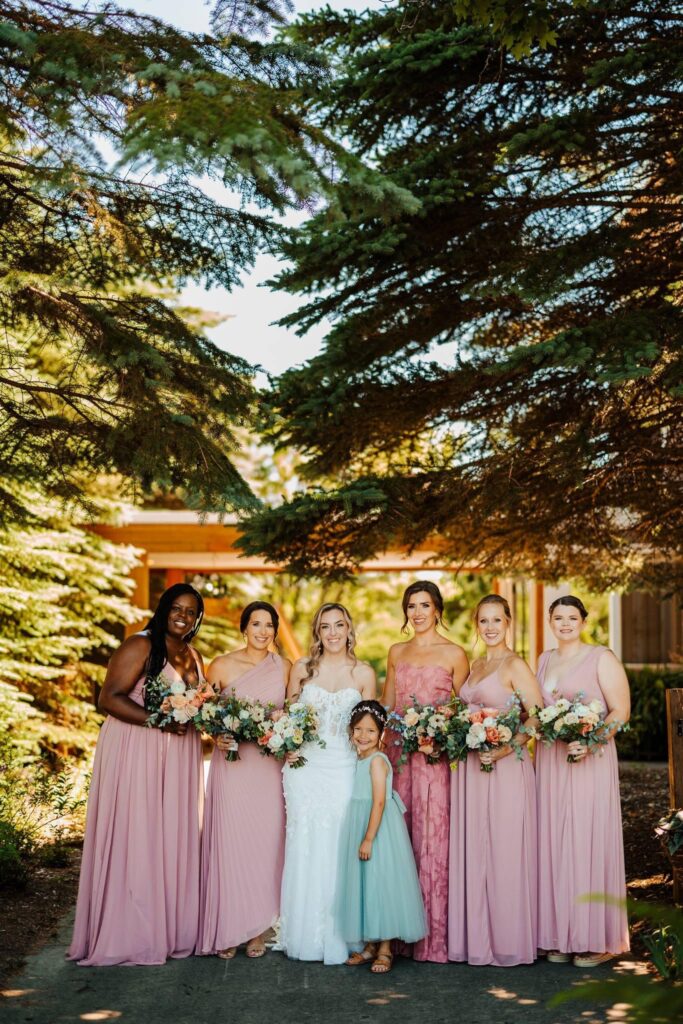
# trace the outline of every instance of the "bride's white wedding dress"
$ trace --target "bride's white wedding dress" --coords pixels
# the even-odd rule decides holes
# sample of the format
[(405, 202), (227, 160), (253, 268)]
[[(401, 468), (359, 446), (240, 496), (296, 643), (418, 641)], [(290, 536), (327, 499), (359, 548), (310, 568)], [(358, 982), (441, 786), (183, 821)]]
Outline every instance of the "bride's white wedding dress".
[(359, 691), (350, 687), (332, 693), (311, 682), (303, 687), (299, 700), (314, 707), (319, 719), (319, 735), (326, 745), (306, 744), (302, 750), (308, 764), (297, 768), (285, 767), (283, 773), (287, 817), (285, 854), (278, 947), (293, 959), (339, 964), (347, 959), (349, 947), (337, 930), (333, 914), (341, 823), (352, 793), (357, 757), (349, 739), (348, 728), (351, 710), (361, 698)]

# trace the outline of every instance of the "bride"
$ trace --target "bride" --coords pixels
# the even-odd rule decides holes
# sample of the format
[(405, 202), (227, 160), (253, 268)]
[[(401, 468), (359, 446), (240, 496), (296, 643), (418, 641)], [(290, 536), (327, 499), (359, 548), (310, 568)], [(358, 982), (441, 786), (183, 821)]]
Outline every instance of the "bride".
[(308, 744), (301, 750), (307, 765), (293, 767), (297, 754), (289, 755), (283, 774), (287, 816), (285, 855), (278, 948), (294, 959), (340, 964), (348, 958), (348, 946), (339, 933), (333, 916), (340, 826), (352, 792), (357, 758), (349, 739), (348, 726), (351, 711), (359, 700), (376, 698), (375, 670), (354, 656), (355, 636), (350, 615), (342, 605), (327, 602), (317, 611), (312, 624), (313, 641), (309, 656), (296, 662), (291, 672), (287, 695), (290, 701), (298, 699), (314, 708), (319, 719), (319, 735), (326, 745)]

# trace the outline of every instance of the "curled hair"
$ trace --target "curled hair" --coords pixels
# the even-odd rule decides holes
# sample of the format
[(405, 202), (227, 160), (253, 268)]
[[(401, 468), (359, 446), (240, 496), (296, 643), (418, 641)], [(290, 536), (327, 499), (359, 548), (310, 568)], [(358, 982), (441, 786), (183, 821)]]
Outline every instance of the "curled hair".
[(306, 680), (310, 680), (317, 671), (320, 659), (324, 650), (320, 630), (321, 617), (328, 611), (337, 610), (342, 614), (349, 629), (347, 644), (347, 653), (352, 659), (355, 667), (357, 660), (355, 653), (356, 636), (351, 615), (345, 607), (338, 603), (324, 603), (318, 610), (314, 616), (311, 628), (312, 638), (306, 672)]
[(559, 606), (567, 606), (572, 607), (579, 611), (580, 614), (583, 621), (587, 620), (588, 612), (583, 603), (580, 599), (572, 595), (565, 595), (554, 600), (549, 607), (549, 616), (551, 616), (554, 610)]
[(150, 680), (159, 675), (168, 660), (168, 656), (166, 644), (166, 636), (171, 608), (178, 597), (189, 594), (197, 601), (197, 616), (194, 626), (184, 637), (185, 642), (189, 643), (198, 632), (204, 615), (204, 603), (201, 595), (192, 585), (185, 583), (179, 583), (173, 585), (164, 591), (160, 598), (156, 609), (145, 628), (145, 632), (149, 634), (151, 641), (151, 648), (146, 665), (146, 679)]
[(501, 606), (509, 623), (512, 619), (509, 603), (502, 595), (496, 594), (489, 594), (482, 598), (477, 605), (473, 616), (475, 625), (477, 624), (480, 610), (485, 604), (495, 604)]
[(385, 727), (388, 719), (388, 714), (382, 704), (376, 700), (362, 700), (354, 706), (351, 712), (349, 724), (349, 730), (352, 731), (355, 726), (366, 714), (370, 715), (381, 734)]
[(428, 593), (432, 600), (437, 612), (437, 625), (443, 626), (442, 618), (444, 610), (444, 603), (442, 595), (438, 586), (431, 581), (425, 580), (418, 580), (408, 586), (405, 591), (402, 598), (402, 608), (404, 616), (404, 621), (400, 631), (403, 633), (407, 632), (408, 624), (408, 619), (407, 612), (410, 599), (416, 593), (424, 592)]
[(245, 607), (241, 614), (239, 626), (240, 632), (244, 633), (249, 623), (252, 614), (257, 611), (264, 611), (270, 614), (274, 630), (275, 637), (277, 637), (279, 626), (279, 615), (274, 606), (267, 602), (261, 601), (253, 601)]

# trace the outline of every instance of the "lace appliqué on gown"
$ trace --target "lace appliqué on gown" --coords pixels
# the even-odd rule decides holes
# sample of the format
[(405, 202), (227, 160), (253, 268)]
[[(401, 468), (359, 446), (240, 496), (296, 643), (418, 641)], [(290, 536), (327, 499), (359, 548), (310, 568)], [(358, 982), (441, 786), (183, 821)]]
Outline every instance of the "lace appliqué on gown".
[(319, 735), (326, 745), (308, 744), (302, 749), (308, 764), (295, 770), (285, 766), (283, 777), (287, 814), (285, 859), (278, 947), (295, 959), (322, 961), (329, 964), (342, 963), (348, 955), (348, 947), (338, 932), (333, 914), (340, 829), (352, 792), (356, 766), (356, 755), (349, 740), (348, 727), (351, 711), (361, 696), (355, 688), (348, 688), (332, 693), (310, 682), (304, 688), (300, 699), (315, 709), (319, 722)]

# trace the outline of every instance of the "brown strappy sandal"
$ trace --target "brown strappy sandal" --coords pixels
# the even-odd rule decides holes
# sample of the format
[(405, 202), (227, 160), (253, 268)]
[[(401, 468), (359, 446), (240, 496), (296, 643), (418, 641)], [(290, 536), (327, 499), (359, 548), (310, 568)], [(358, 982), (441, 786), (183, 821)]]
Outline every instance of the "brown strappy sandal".
[(371, 972), (377, 974), (385, 974), (391, 972), (393, 965), (393, 954), (389, 953), (383, 953), (377, 955), (371, 967)]

